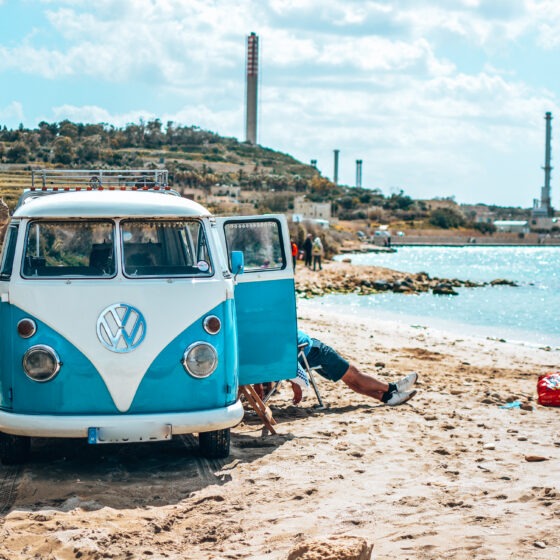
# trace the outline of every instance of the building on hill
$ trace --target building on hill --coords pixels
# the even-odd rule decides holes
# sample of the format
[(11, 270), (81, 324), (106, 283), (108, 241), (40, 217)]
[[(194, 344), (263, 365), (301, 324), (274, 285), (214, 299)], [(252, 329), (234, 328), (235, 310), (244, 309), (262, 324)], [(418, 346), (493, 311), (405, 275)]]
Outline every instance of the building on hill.
[(461, 204), (461, 210), (466, 217), (471, 221), (475, 223), (484, 223), (489, 224), (493, 223), (497, 216), (495, 212), (489, 210), (488, 206), (480, 204), (475, 205)]
[(332, 221), (332, 210), (330, 202), (319, 203), (306, 200), (304, 196), (294, 197), (293, 221), (299, 222), (308, 220), (316, 222), (325, 227)]
[(529, 224), (527, 220), (497, 220), (493, 222), (497, 232), (506, 233), (521, 233), (526, 234), (530, 232)]
[(549, 232), (560, 227), (560, 218), (541, 216), (533, 214), (531, 220), (531, 229), (535, 231), (545, 232)]

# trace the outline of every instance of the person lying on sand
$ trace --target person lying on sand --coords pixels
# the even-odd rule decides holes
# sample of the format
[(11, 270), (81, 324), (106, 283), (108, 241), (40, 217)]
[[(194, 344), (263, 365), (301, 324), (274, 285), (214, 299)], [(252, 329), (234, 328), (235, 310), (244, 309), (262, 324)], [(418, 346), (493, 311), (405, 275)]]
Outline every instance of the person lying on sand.
[[(396, 406), (404, 403), (411, 399), (417, 392), (413, 387), (418, 377), (417, 373), (412, 373), (396, 382), (386, 383), (369, 374), (362, 372), (358, 367), (344, 359), (333, 349), (319, 340), (312, 337), (298, 329), (298, 348), (303, 348), (303, 352), (308, 363), (311, 368), (318, 367), (317, 372), (323, 377), (335, 382), (342, 380), (349, 388), (358, 393), (371, 397), (384, 403), (389, 406)], [(293, 401), (297, 405), (302, 399), (302, 385), (291, 381), (294, 396)], [(298, 361), (304, 366), (302, 356)]]

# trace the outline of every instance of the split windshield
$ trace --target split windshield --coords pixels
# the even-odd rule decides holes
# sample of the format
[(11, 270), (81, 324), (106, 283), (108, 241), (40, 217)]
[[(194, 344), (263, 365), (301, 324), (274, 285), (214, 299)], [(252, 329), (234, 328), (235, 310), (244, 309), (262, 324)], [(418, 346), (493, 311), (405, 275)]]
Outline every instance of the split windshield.
[[(25, 278), (46, 277), (69, 278), (91, 277), (106, 278), (115, 276), (117, 271), (117, 261), (115, 249), (115, 225), (112, 221), (94, 220), (75, 221), (39, 221), (28, 224), (22, 273)], [(120, 223), (122, 244), (121, 248), (123, 273), (130, 277), (206, 276), (212, 274), (211, 263), (202, 226), (199, 222), (191, 220), (124, 220)]]
[(200, 222), (189, 220), (125, 220), (121, 224), (123, 264), (123, 270), (125, 275), (133, 277), (140, 276), (175, 276), (212, 275), (211, 263), (203, 228)]
[(113, 276), (115, 272), (114, 243), (114, 224), (109, 221), (41, 221), (28, 224), (23, 267), (23, 277), (96, 277)]

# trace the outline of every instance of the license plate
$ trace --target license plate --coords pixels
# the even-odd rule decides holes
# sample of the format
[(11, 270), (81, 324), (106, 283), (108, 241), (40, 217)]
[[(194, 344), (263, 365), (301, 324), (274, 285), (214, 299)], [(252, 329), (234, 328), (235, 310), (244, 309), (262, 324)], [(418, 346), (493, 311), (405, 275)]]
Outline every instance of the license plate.
[(116, 443), (149, 442), (153, 441), (170, 440), (172, 436), (172, 426), (169, 424), (160, 424), (144, 423), (138, 424), (133, 424), (114, 427), (92, 427), (88, 428), (88, 443), (93, 444)]

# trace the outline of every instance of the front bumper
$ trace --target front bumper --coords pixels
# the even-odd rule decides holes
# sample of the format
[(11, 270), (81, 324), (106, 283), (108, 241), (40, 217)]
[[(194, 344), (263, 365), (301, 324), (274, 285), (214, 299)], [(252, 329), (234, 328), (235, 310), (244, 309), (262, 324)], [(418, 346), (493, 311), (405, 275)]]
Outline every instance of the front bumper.
[(117, 429), (125, 433), (129, 427), (132, 432), (140, 425), (171, 425), (172, 435), (211, 431), (228, 428), (236, 425), (242, 420), (244, 412), (241, 402), (237, 400), (234, 404), (221, 408), (199, 411), (176, 413), (126, 415), (95, 415), (73, 416), (39, 415), (26, 415), (0, 411), (0, 432), (15, 435), (35, 437), (87, 438), (89, 429), (93, 427), (100, 428)]

